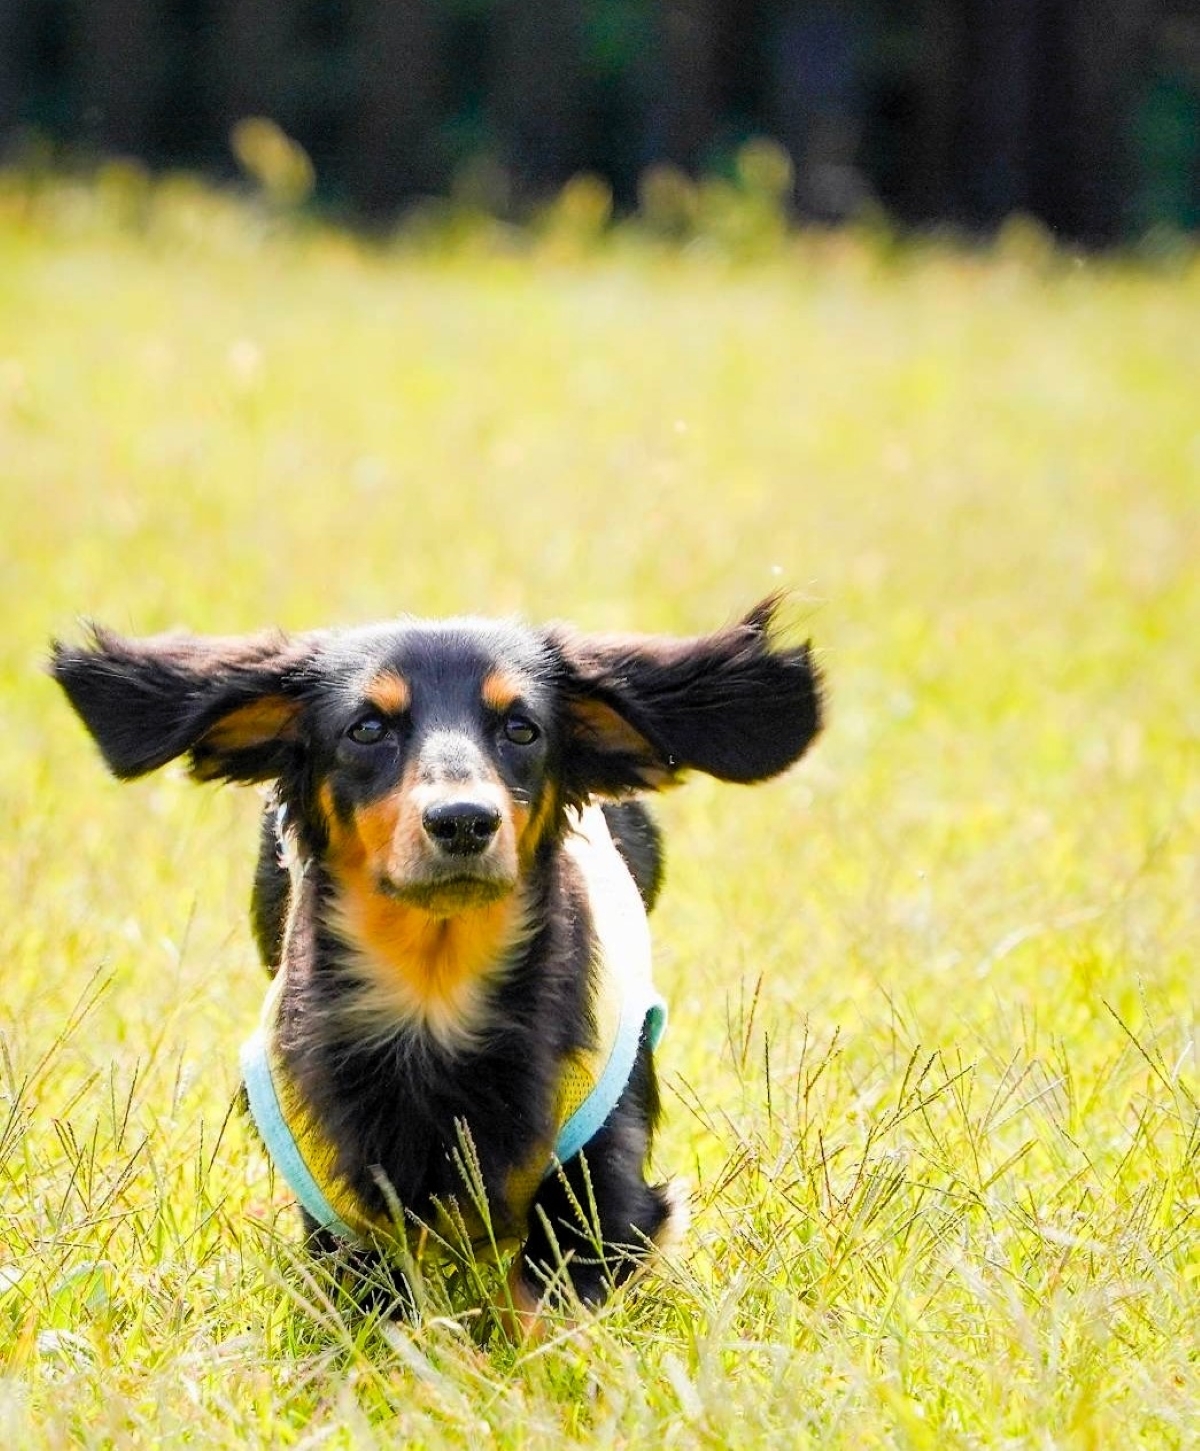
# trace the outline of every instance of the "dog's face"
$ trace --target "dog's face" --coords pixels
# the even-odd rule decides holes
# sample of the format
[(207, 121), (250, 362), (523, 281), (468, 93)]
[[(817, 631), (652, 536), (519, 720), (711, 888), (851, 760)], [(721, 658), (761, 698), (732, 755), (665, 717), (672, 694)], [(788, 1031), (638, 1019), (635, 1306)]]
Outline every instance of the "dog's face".
[(563, 752), (563, 716), (554, 684), (555, 662), (543, 639), (531, 631), (481, 621), (444, 625), (411, 625), (335, 638), (323, 648), (317, 680), (289, 729), (303, 742), (304, 772), (328, 864), (334, 875), (438, 918), (501, 901), (515, 889), (561, 806), (556, 769)]

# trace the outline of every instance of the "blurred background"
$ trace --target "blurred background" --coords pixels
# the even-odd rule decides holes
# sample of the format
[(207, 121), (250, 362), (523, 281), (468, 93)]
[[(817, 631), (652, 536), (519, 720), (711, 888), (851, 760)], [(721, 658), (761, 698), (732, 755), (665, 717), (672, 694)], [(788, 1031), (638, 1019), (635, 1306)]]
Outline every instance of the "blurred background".
[(1102, 246), (1200, 223), (1200, 4), (1195, 0), (532, 0), (0, 0), (0, 156), (21, 164), (84, 163), (112, 154), (136, 158), (155, 168), (200, 168), (218, 177), (234, 169), (230, 132), (244, 116), (269, 117), (302, 147), (315, 167), (317, 201), (334, 214), (385, 222), (430, 199), (456, 199), (500, 216), (522, 216), (576, 173), (590, 172), (604, 182), (618, 212), (634, 210), (664, 177), (732, 174), (747, 139), (772, 137), (792, 160), (780, 185), (795, 216), (831, 222), (884, 214), (904, 224), (986, 233), (1014, 212), (1030, 216), (1072, 245)]
[[(962, 1446), (1181, 1447), (1196, 1419), (1197, 969), (1200, 952), (1200, 245), (1200, 18), (1179, 0), (351, 0), (0, 0), (0, 1129), (0, 1447), (270, 1447), (300, 1442), (480, 1447), (483, 1403), (501, 1445)], [(43, 668), (49, 638), (80, 639), (79, 612), (131, 635), (182, 626), (214, 634), (465, 612), (572, 620), (585, 630), (708, 631), (777, 588), (791, 591), (788, 626), (812, 635), (829, 682), (829, 727), (804, 766), (760, 792), (698, 779), (660, 802), (671, 868), (655, 921), (656, 976), (671, 1000), (662, 1166), (695, 1184), (696, 1226), (678, 1270), (627, 1339), (623, 1318), (514, 1362), (493, 1390), (457, 1321), (410, 1352), (294, 1316), (280, 1202), (249, 1136), (227, 1113), (264, 984), (244, 920), (261, 804), (256, 792), (195, 791), (170, 770), (129, 788), (110, 781)]]

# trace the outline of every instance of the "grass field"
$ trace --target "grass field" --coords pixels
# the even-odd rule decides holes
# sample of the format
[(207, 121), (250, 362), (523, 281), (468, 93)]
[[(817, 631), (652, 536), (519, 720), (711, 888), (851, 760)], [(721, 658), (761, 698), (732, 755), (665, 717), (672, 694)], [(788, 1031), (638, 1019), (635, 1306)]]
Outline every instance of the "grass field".
[[(1078, 263), (1017, 232), (986, 255), (851, 237), (810, 238), (734, 259), (719, 238), (681, 253), (621, 233), (600, 244), (549, 227), (539, 243), (457, 235), (452, 246), (369, 247), (170, 182), (148, 192), (117, 176), (98, 186), (0, 184), (1, 853), (0, 974), (0, 1447), (34, 1447), (1184, 1447), (1200, 1444), (1196, 1006), (1200, 912), (1200, 264)], [(230, 1101), (263, 986), (245, 923), (257, 797), (191, 787), (176, 773), (117, 787), (41, 669), (46, 641), (86, 614), (132, 632), (183, 624), (212, 633), (462, 610), (569, 618), (588, 628), (706, 630), (783, 585), (828, 674), (829, 728), (806, 762), (777, 784), (750, 790), (695, 781), (660, 804), (671, 859), (655, 949), (673, 1020), (661, 1054), (668, 1114), (656, 1162), (692, 1182), (694, 1228), (659, 1274), (594, 1321), (523, 1350), (494, 1335), (469, 1286), (433, 1284), (421, 1323), (378, 1325), (349, 1313), (292, 1250), (295, 1222)]]

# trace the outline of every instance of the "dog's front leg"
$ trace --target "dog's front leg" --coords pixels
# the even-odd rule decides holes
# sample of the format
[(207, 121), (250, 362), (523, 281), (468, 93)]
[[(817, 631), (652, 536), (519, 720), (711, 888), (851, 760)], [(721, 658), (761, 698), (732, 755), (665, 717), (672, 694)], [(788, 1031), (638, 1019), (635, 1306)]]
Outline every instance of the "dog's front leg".
[(687, 1214), (677, 1185), (647, 1183), (646, 1165), (659, 1104), (650, 1047), (643, 1041), (628, 1085), (612, 1114), (584, 1151), (543, 1180), (529, 1214), (529, 1234), (509, 1274), (501, 1317), (508, 1330), (521, 1338), (544, 1335), (554, 1311), (570, 1311), (574, 1306), (597, 1307), (642, 1266), (656, 1246), (663, 1247), (675, 1238)]
[(319, 1224), (302, 1208), (305, 1231), (304, 1247), (322, 1271), (327, 1273), (335, 1289), (346, 1294), (356, 1310), (380, 1314), (393, 1319), (410, 1320), (416, 1312), (416, 1301), (412, 1289), (402, 1269), (389, 1254), (368, 1244), (350, 1244)]

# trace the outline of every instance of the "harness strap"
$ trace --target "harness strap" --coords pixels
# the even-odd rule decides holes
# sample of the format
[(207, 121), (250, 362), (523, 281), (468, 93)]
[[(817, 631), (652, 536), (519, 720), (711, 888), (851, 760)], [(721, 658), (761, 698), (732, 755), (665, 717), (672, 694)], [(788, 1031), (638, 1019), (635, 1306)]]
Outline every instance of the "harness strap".
[(303, 1208), (318, 1225), (349, 1242), (361, 1238), (333, 1209), (302, 1153), (280, 1103), (271, 1066), (266, 1025), (265, 1021), (241, 1049), (240, 1062), (251, 1113), (272, 1164), (288, 1185)]

